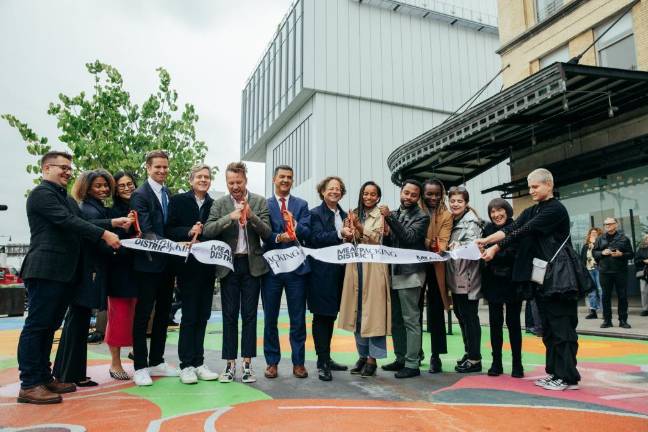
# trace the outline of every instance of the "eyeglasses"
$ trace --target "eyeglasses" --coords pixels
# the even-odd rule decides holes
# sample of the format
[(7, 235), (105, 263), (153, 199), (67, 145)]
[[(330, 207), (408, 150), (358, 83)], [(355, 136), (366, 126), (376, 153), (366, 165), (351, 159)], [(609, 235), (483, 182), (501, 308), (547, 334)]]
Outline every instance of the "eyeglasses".
[(130, 182), (129, 183), (123, 184), (118, 184), (117, 187), (120, 190), (126, 190), (135, 188), (135, 187), (134, 183)]
[(71, 172), (73, 168), (72, 167), (71, 165), (59, 164), (47, 164), (50, 166), (55, 166), (61, 169), (62, 171), (67, 172)]
[(453, 186), (448, 189), (448, 193), (461, 192), (467, 192), (467, 189), (463, 186)]
[(616, 222), (611, 222), (609, 223), (605, 223), (602, 225), (607, 226), (615, 225), (618, 223)]

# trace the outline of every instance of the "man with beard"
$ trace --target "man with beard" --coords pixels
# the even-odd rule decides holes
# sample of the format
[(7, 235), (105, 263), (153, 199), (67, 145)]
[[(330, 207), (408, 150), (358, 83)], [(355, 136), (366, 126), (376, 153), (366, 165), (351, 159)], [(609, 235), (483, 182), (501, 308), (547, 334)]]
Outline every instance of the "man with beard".
[[(421, 345), (421, 328), (419, 302), (422, 288), (425, 282), (425, 264), (421, 263), (413, 264), (399, 264), (391, 266), (392, 280), (391, 300), (392, 310), (392, 334), (396, 361), (381, 367), (384, 371), (396, 371), (395, 378), (408, 378), (420, 375), (419, 365)], [(380, 210), (390, 229), (385, 238), (386, 242), (395, 247), (405, 249), (425, 250), (425, 241), (430, 217), (417, 205), (422, 191), (422, 186), (417, 180), (405, 180), (401, 188), (400, 197), (401, 205), (399, 209), (391, 212), (387, 206), (381, 206)]]

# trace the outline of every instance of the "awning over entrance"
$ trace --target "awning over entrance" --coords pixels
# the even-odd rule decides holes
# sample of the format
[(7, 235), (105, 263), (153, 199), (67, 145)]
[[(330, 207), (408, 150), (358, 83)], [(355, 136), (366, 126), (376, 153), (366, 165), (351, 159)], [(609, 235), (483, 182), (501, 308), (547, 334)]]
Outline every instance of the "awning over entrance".
[(440, 178), (449, 185), (456, 185), (475, 177), (509, 157), (515, 152), (525, 151), (532, 152), (538, 143), (575, 133), (581, 129), (648, 105), (648, 72), (606, 68), (562, 63), (555, 63), (533, 75), (399, 147), (389, 157), (387, 162), (392, 174), (392, 181), (397, 184), (407, 178), (427, 179), (434, 176)]

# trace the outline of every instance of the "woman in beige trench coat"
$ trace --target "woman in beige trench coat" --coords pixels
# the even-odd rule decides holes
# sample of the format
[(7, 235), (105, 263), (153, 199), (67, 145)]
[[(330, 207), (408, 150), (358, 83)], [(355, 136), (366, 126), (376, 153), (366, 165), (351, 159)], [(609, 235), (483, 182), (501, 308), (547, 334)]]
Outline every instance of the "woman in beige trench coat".
[[(388, 265), (379, 263), (351, 263), (346, 265), (338, 324), (339, 328), (354, 332), (359, 359), (351, 370), (351, 374), (359, 374), (363, 377), (375, 376), (377, 366), (376, 359), (387, 357), (386, 338), (391, 332), (391, 307)], [(381, 244), (386, 227), (377, 205), (381, 197), (381, 189), (376, 183), (369, 181), (360, 188), (358, 208), (350, 213), (346, 223), (354, 228), (356, 242), (368, 244)]]

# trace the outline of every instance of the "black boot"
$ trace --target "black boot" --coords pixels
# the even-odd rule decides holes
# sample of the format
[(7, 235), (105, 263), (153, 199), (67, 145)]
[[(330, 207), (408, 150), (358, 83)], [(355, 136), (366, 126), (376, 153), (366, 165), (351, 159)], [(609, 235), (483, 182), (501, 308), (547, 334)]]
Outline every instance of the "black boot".
[(590, 309), (590, 313), (584, 318), (587, 319), (596, 319), (598, 318), (597, 313), (595, 309)]
[(500, 352), (492, 352), (492, 364), (490, 368), (487, 373), (488, 376), (498, 376), (502, 374), (503, 372), (502, 359), (501, 354), (501, 350), (498, 351)]
[(321, 367), (318, 367), (318, 378), (323, 381), (332, 381), (332, 377), (331, 370), (329, 367), (328, 363), (324, 363)]
[(366, 378), (375, 376), (376, 375), (377, 365), (376, 363), (365, 363), (360, 374), (362, 378)]
[(367, 358), (360, 357), (356, 362), (354, 367), (350, 369), (350, 373), (355, 375), (356, 374), (361, 374), (363, 368), (367, 362)]
[(430, 363), (430, 367), (428, 371), (430, 373), (441, 373), (442, 371), (442, 365), (441, 361), (439, 357), (432, 357)]
[(523, 378), (524, 376), (524, 370), (522, 364), (520, 360), (515, 361), (517, 360), (513, 359), (512, 371), (511, 376), (514, 378)]

